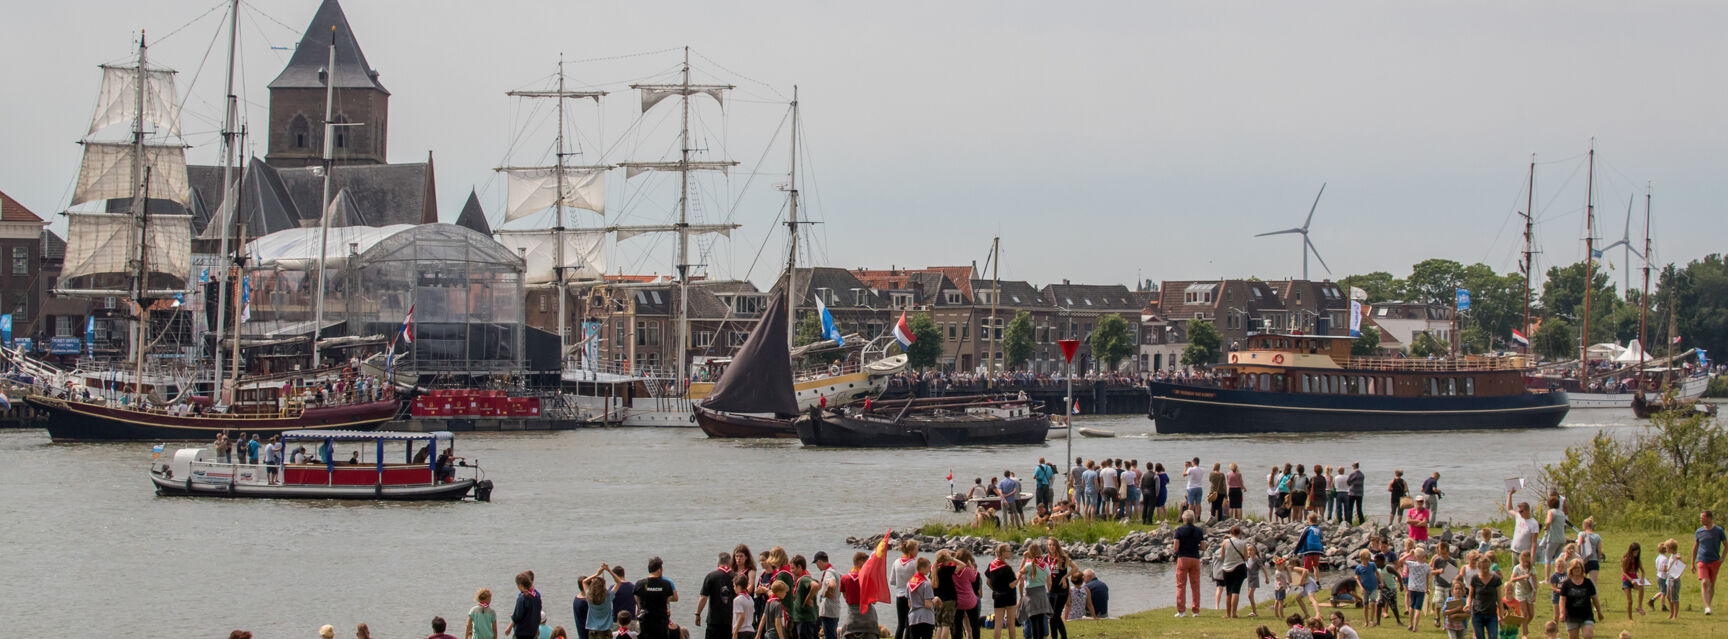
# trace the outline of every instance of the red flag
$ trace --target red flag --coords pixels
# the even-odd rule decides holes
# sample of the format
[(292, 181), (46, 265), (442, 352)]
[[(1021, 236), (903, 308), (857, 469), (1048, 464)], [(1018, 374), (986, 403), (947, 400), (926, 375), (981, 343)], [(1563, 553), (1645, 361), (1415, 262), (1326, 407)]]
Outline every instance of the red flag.
[(894, 601), (888, 583), (886, 555), (891, 533), (891, 528), (882, 538), (858, 574), (859, 592), (859, 610), (862, 614), (874, 603), (880, 602), (885, 603)]

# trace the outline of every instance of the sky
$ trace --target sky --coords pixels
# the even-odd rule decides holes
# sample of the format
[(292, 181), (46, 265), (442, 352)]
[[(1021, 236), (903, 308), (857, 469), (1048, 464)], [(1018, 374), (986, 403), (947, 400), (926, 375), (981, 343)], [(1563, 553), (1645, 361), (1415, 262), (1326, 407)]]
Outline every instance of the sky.
[[(1333, 277), (1382, 270), (1405, 276), (1413, 262), (1436, 256), (1515, 271), (1531, 155), (1535, 154), (1538, 270), (1583, 259), (1586, 153), (1595, 140), (1598, 237), (1621, 238), (1629, 196), (1637, 199), (1632, 240), (1640, 246), (1645, 183), (1651, 184), (1656, 262), (1685, 261), (1723, 250), (1728, 207), (1728, 88), (1712, 70), (1728, 67), (1719, 33), (1728, 5), (1702, 2), (1090, 2), (494, 2), (346, 0), (343, 5), (362, 48), (392, 94), (389, 129), (392, 162), (435, 160), (441, 220), (453, 222), (470, 189), (476, 189), (494, 224), (500, 223), (506, 191), (493, 166), (547, 162), (553, 132), (546, 108), (506, 98), (508, 89), (546, 88), (562, 55), (569, 84), (614, 91), (598, 105), (571, 102), (566, 130), (587, 161), (660, 160), (676, 155), (677, 110), (672, 100), (640, 116), (629, 81), (674, 81), (684, 45), (691, 47), (695, 81), (736, 84), (723, 110), (704, 98), (694, 101), (697, 158), (741, 161), (729, 177), (699, 176), (695, 220), (743, 224), (729, 239), (697, 241), (696, 258), (712, 276), (770, 281), (784, 253), (784, 184), (788, 165), (784, 103), (798, 85), (803, 119), (799, 182), (810, 219), (804, 263), (871, 268), (985, 263), (993, 237), (1000, 236), (1004, 279), (1114, 283), (1223, 277), (1286, 278), (1302, 272), (1298, 237), (1252, 235), (1299, 226), (1325, 183), (1310, 232)], [(217, 162), (225, 2), (92, 0), (80, 3), (35, 3), (9, 11), (10, 32), (0, 40), (12, 98), (0, 102), (0, 189), (46, 217), (66, 207), (99, 81), (96, 65), (130, 57), (139, 28), (152, 36), (152, 60), (178, 69), (192, 163)], [(315, 0), (249, 0), (242, 5), (240, 89), (249, 121), (265, 128), (267, 90), (318, 5)], [(608, 215), (574, 212), (571, 226), (666, 223), (675, 217), (676, 193), (664, 176), (628, 179), (609, 177)], [(668, 273), (674, 261), (669, 237), (645, 236), (609, 246), (609, 272)], [(547, 213), (510, 225), (550, 224)], [(1627, 268), (1617, 248), (1606, 259)]]

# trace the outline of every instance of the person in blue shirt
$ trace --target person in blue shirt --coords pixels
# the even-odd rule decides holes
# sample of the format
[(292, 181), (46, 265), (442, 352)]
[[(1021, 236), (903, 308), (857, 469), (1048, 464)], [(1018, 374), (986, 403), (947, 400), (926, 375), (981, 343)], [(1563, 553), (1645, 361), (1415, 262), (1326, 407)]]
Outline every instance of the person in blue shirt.
[(1692, 554), (1692, 561), (1699, 579), (1704, 603), (1704, 614), (1711, 615), (1714, 595), (1714, 589), (1722, 557), (1722, 545), (1728, 538), (1723, 528), (1714, 524), (1712, 511), (1706, 510), (1700, 514), (1701, 527), (1695, 531), (1695, 542)]
[(1020, 492), (1020, 484), (1011, 471), (1005, 470), (1003, 479), (999, 485), (999, 489), (1003, 497), (1003, 508), (1008, 517), (1009, 524), (1014, 526), (1023, 525), (1024, 521), (1018, 496)]
[(1055, 467), (1047, 463), (1046, 459), (1041, 457), (1034, 473), (1036, 505), (1047, 507), (1053, 506), (1053, 498), (1052, 483), (1055, 472)]
[(1355, 577), (1364, 602), (1364, 625), (1377, 625), (1379, 620), (1378, 571), (1371, 552), (1365, 549), (1359, 552), (1357, 556), (1358, 563), (1354, 568)]
[(1088, 593), (1089, 604), (1093, 611), (1096, 618), (1108, 618), (1109, 587), (1105, 583), (1098, 579), (1093, 569), (1088, 569), (1083, 572), (1085, 587)]
[(534, 576), (532, 571), (525, 571), (515, 576), (515, 583), (519, 591), (515, 606), (511, 616), (511, 622), (505, 633), (518, 639), (537, 639), (539, 634), (539, 626), (543, 615), (540, 595), (533, 587)]

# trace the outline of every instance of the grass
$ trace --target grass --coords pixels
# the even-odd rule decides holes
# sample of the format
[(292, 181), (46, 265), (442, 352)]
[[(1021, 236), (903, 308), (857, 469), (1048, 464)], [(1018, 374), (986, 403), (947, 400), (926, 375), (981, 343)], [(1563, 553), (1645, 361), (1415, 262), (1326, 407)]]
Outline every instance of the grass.
[[(1595, 625), (1595, 637), (1607, 639), (1618, 637), (1621, 631), (1629, 631), (1632, 637), (1728, 637), (1728, 593), (1718, 592), (1716, 604), (1725, 607), (1723, 612), (1711, 617), (1703, 616), (1699, 583), (1690, 571), (1682, 581), (1679, 620), (1669, 621), (1659, 606), (1644, 616), (1627, 621), (1625, 596), (1618, 586), (1618, 558), (1633, 540), (1645, 548), (1644, 561), (1646, 573), (1653, 572), (1655, 543), (1671, 537), (1681, 541), (1682, 557), (1690, 552), (1691, 542), (1684, 529), (1648, 532), (1627, 532), (1599, 531), (1603, 538), (1607, 560), (1603, 562), (1599, 597), (1605, 617)], [(1174, 618), (1174, 607), (1156, 609), (1107, 620), (1068, 622), (1069, 635), (1077, 639), (1118, 639), (1148, 637), (1197, 638), (1251, 638), (1257, 625), (1265, 624), (1281, 638), (1288, 626), (1271, 617), (1270, 608), (1262, 602), (1259, 618), (1223, 619), (1215, 609), (1203, 608), (1199, 618)], [(1359, 626), (1363, 612), (1357, 608), (1344, 608), (1353, 628), (1365, 639), (1420, 636), (1443, 637), (1444, 633), (1431, 625), (1430, 617), (1424, 616), (1420, 632), (1412, 633), (1388, 617), (1379, 628)], [(1530, 627), (1530, 637), (1542, 637), (1542, 625), (1553, 616), (1545, 584), (1538, 584), (1535, 618)], [(1511, 554), (1502, 552), (1498, 558), (1504, 576), (1510, 576)], [(1207, 606), (1211, 600), (1211, 583), (1201, 583)], [(1322, 611), (1329, 617), (1332, 609), (1322, 606)], [(1653, 587), (1646, 589), (1645, 598), (1650, 596)], [(1538, 566), (1539, 577), (1547, 574)], [(1563, 624), (1560, 636), (1566, 636)]]

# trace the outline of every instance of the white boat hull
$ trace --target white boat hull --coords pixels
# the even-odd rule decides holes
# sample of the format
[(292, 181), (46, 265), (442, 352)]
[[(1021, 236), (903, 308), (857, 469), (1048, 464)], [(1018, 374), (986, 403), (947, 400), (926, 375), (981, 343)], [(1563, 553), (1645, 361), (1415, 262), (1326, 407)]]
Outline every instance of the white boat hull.
[[(1575, 392), (1568, 394), (1571, 407), (1576, 408), (1623, 408), (1630, 409), (1635, 395), (1631, 392), (1621, 393), (1595, 393)], [(1700, 375), (1687, 378), (1681, 383), (1677, 397), (1682, 400), (1699, 399), (1709, 387), (1709, 376)]]

